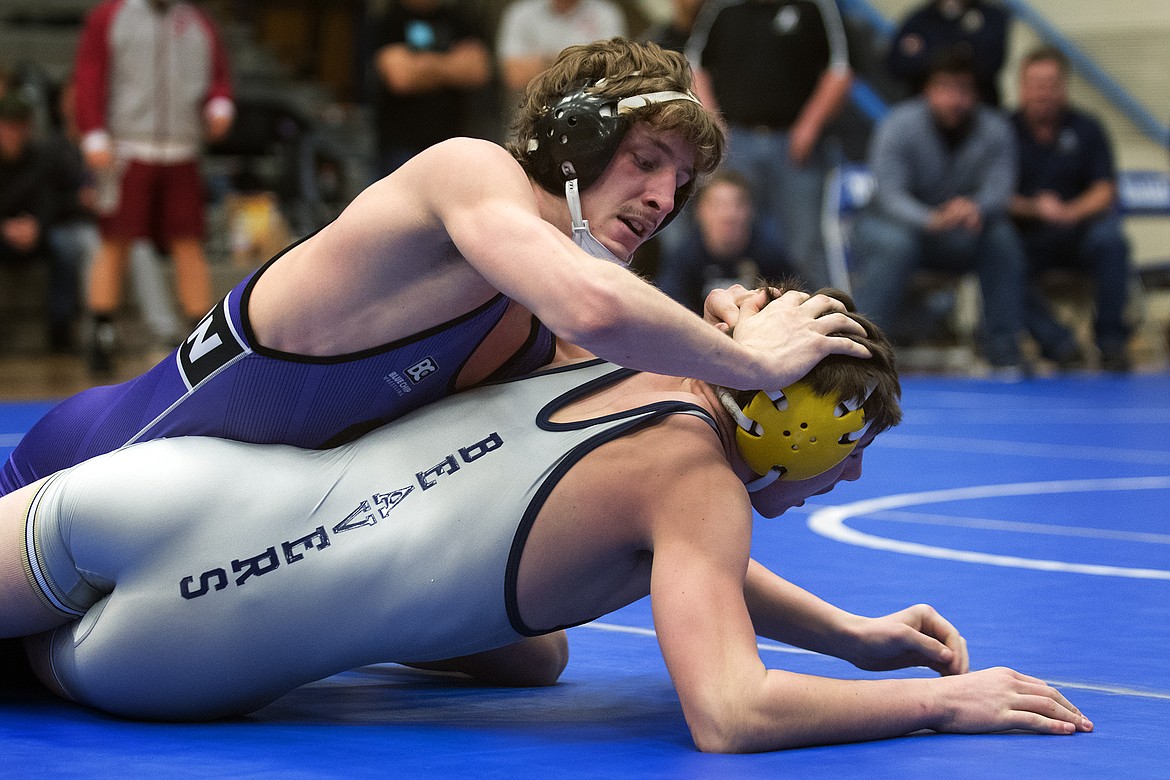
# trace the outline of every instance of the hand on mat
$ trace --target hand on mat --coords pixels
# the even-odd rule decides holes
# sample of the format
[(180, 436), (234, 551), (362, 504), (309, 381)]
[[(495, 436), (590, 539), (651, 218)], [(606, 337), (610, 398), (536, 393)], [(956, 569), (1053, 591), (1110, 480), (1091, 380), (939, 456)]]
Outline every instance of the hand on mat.
[(1091, 732), (1093, 724), (1058, 691), (1039, 679), (1002, 667), (998, 667), (968, 674), (939, 679), (940, 701), (944, 714), (933, 730), (957, 733), (983, 733), (1016, 730), (1045, 734), (1071, 734), (1077, 731)]
[(863, 618), (856, 649), (845, 658), (860, 668), (870, 671), (882, 671), (919, 666), (928, 667), (944, 675), (964, 674), (969, 670), (969, 662), (966, 641), (954, 626), (929, 605), (919, 604), (889, 615), (877, 618)]
[(763, 368), (758, 377), (759, 382), (745, 389), (781, 389), (804, 377), (809, 370), (829, 354), (841, 354), (861, 358), (871, 357), (869, 351), (858, 342), (842, 334), (865, 335), (863, 327), (845, 314), (845, 307), (842, 302), (824, 295), (811, 296), (801, 291), (790, 290), (761, 308), (762, 296), (748, 297), (741, 302), (737, 321), (733, 331), (733, 338), (742, 344), (759, 350), (763, 359)]

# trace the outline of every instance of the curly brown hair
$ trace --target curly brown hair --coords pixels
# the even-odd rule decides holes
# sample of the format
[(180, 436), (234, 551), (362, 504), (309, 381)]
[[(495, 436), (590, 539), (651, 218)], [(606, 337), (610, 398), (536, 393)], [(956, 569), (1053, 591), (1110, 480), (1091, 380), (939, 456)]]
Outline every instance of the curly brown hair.
[[(553, 64), (529, 83), (513, 124), (511, 138), (505, 146), (525, 168), (530, 161), (529, 141), (535, 137), (535, 127), (539, 119), (563, 97), (586, 87), (590, 94), (617, 99), (659, 91), (690, 91), (694, 77), (685, 58), (677, 52), (665, 50), (653, 43), (639, 43), (621, 37), (565, 48)], [(633, 122), (642, 122), (661, 132), (677, 132), (695, 151), (696, 178), (715, 170), (723, 159), (726, 142), (724, 130), (716, 116), (697, 102), (678, 100), (651, 104), (631, 110)]]

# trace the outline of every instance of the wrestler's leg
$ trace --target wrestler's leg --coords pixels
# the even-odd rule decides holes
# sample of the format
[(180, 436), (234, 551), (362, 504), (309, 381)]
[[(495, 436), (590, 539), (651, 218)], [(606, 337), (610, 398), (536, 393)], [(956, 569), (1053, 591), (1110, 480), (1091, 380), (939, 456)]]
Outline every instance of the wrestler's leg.
[(25, 526), (30, 505), (42, 484), (43, 479), (0, 498), (0, 637), (16, 637), (43, 632), (74, 619), (50, 607), (28, 577), (25, 550)]
[(178, 238), (171, 243), (172, 258), (175, 265), (177, 294), (182, 312), (189, 322), (198, 322), (211, 307), (212, 299), (210, 273), (201, 242), (198, 238)]
[(524, 687), (546, 686), (555, 684), (567, 664), (569, 654), (567, 639), (563, 630), (549, 634), (527, 638), (516, 643), (488, 651), (441, 661), (427, 662), (411, 662), (404, 665), (427, 670), (460, 672), (480, 681), (493, 685)]

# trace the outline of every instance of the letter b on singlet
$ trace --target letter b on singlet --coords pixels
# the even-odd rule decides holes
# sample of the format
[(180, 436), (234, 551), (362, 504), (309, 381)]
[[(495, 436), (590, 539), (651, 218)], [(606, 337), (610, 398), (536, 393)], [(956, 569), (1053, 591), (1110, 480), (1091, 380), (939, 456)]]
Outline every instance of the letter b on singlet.
[(193, 331), (180, 346), (177, 353), (179, 369), (189, 388), (193, 388), (244, 352), (244, 347), (237, 339), (232, 330), (226, 308), (227, 300), (219, 304), (197, 324)]

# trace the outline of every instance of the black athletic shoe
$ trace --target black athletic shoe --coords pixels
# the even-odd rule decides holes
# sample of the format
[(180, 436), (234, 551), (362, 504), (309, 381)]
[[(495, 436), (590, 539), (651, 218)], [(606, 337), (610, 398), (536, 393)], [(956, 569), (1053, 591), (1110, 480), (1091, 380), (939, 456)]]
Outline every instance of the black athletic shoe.
[(1127, 350), (1123, 347), (1116, 348), (1102, 348), (1101, 367), (1104, 371), (1115, 373), (1129, 373), (1132, 369), (1132, 363)]
[(117, 346), (117, 333), (114, 324), (110, 322), (94, 322), (92, 329), (88, 353), (89, 368), (92, 373), (105, 376), (113, 371), (113, 356)]
[(1043, 356), (1054, 362), (1060, 371), (1071, 371), (1085, 368), (1087, 364), (1087, 359), (1082, 349), (1075, 343), (1065, 344), (1060, 350), (1042, 350)]
[(72, 324), (68, 322), (55, 322), (50, 324), (47, 333), (47, 341), (48, 349), (51, 354), (68, 354), (74, 352), (75, 346)]

